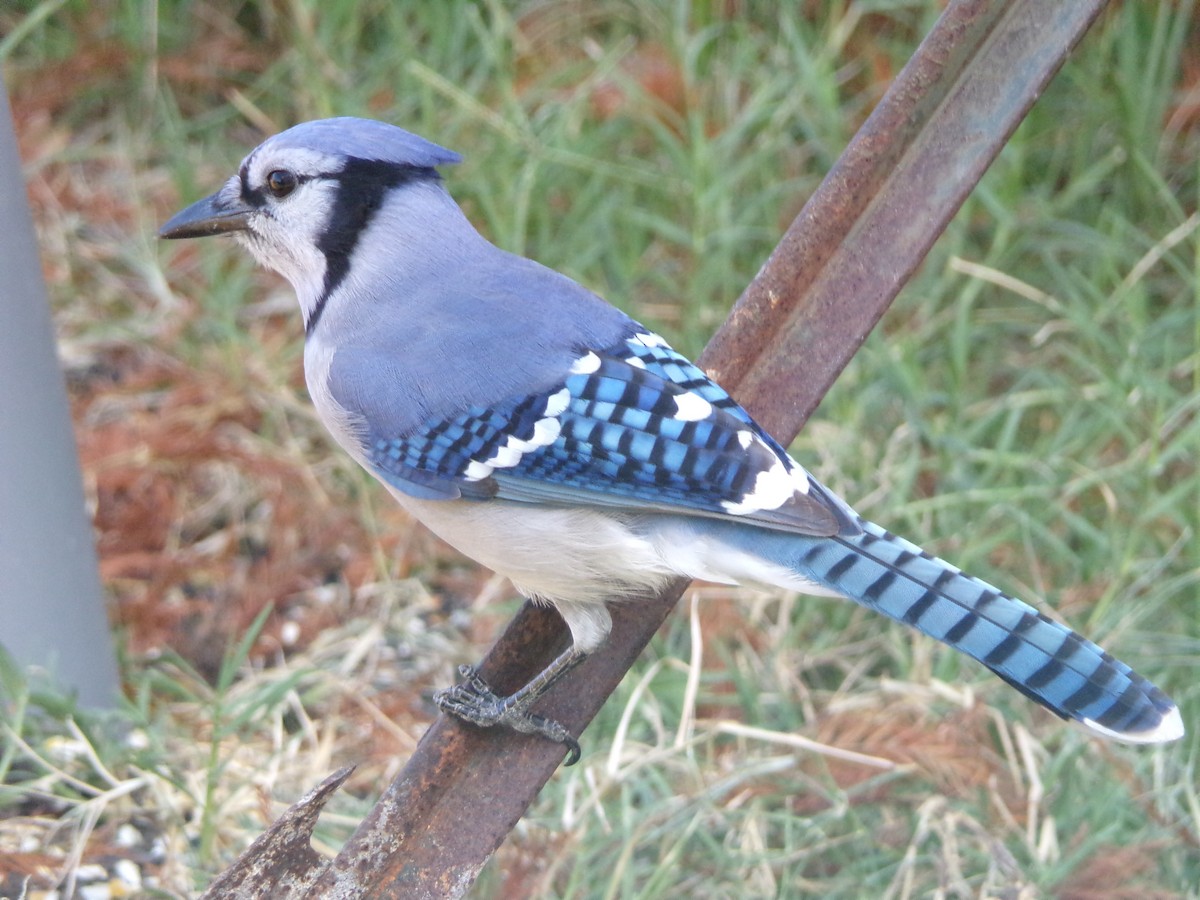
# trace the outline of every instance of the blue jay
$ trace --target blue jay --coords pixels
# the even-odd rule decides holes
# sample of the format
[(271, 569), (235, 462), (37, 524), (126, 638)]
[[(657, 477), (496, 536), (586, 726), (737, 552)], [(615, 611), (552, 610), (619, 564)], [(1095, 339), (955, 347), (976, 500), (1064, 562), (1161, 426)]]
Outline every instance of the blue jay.
[(578, 758), (578, 744), (565, 728), (531, 709), (559, 677), (603, 644), (612, 624), (607, 599), (649, 596), (678, 576), (846, 597), (955, 647), (1049, 710), (1104, 737), (1135, 743), (1171, 742), (1184, 734), (1180, 712), (1162, 691), (1096, 645), (1030, 607), (866, 520), (812, 477), (719, 386), (652, 332), (562, 274), (493, 246), (476, 231), (443, 186), (437, 167), (459, 162), (459, 155), (387, 123), (335, 117), (298, 125), (261, 143), (220, 190), (177, 213), (159, 231), (163, 239), (232, 234), (264, 265), (290, 280), (299, 299), (306, 335), (304, 362), (307, 385), (320, 419), (340, 445), (384, 486), (406, 510), (450, 544), (509, 579), (527, 596), (555, 606), (569, 628), (573, 645), (527, 685), (500, 697), (468, 666), (462, 682), (437, 696), (439, 708), (471, 723), (539, 734), (566, 745), (569, 764)]

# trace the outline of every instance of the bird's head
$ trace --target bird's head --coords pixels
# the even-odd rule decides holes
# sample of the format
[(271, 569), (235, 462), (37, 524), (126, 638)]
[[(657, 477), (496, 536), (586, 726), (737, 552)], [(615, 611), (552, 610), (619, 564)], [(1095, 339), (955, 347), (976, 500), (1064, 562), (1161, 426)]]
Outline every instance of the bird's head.
[(296, 289), (309, 327), (316, 310), (347, 274), (353, 250), (373, 214), (391, 189), (412, 182), (438, 180), (437, 166), (460, 162), (459, 155), (397, 127), (378, 121), (345, 117), (306, 122), (271, 137), (252, 151), (220, 190), (180, 211), (161, 227), (159, 236), (170, 240), (232, 233), (261, 264), (284, 275)]

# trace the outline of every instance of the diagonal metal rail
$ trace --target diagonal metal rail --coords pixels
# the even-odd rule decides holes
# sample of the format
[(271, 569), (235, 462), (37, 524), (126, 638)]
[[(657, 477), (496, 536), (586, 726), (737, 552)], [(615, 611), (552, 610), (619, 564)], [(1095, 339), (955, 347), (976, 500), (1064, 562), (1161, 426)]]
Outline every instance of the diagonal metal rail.
[[(955, 0), (945, 12), (783, 238), (699, 360), (777, 438), (786, 444), (792, 439), (1103, 6), (1103, 0)], [(256, 896), (331, 898), (368, 897), (444, 898), (462, 896), (563, 759), (562, 746), (506, 731), (476, 729), (442, 716), (432, 724), (408, 763), (337, 856), (306, 891), (271, 893), (268, 881), (259, 881)], [(608, 643), (566, 678), (539, 708), (579, 735), (673, 608), (687, 583), (680, 581), (654, 601), (623, 605)], [(567, 645), (567, 632), (555, 613), (526, 604), (482, 664), (482, 674), (502, 693), (519, 687)], [(251, 896), (247, 893), (211, 893), (211, 897)]]

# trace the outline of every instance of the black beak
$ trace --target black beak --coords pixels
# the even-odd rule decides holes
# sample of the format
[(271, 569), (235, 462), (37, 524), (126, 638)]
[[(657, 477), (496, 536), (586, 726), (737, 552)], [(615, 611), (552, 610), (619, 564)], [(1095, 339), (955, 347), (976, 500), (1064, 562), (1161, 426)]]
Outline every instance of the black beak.
[(158, 233), (160, 238), (175, 239), (201, 237), (246, 230), (248, 217), (254, 210), (239, 199), (231, 202), (223, 196), (224, 191), (219, 191), (196, 202), (177, 213), (162, 226)]

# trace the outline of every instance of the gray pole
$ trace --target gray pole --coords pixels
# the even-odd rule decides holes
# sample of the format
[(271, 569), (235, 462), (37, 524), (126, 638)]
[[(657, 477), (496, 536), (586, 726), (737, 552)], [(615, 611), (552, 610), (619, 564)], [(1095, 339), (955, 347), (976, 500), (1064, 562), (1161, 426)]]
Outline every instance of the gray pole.
[(0, 641), (19, 663), (49, 670), (59, 685), (75, 691), (82, 705), (109, 706), (116, 700), (117, 674), (70, 418), (63, 377), (58, 365), (52, 328), (6, 91), (0, 77)]

